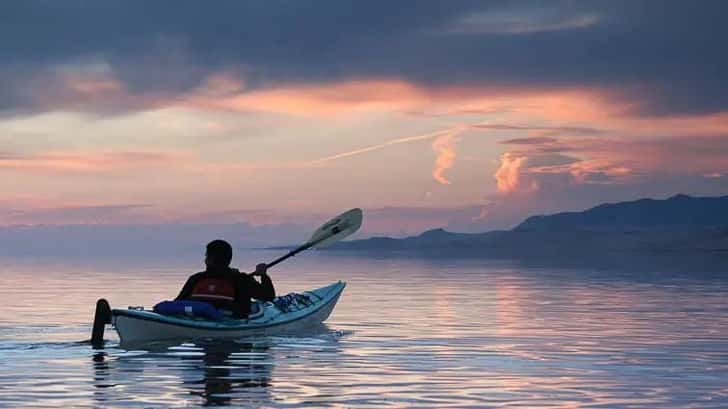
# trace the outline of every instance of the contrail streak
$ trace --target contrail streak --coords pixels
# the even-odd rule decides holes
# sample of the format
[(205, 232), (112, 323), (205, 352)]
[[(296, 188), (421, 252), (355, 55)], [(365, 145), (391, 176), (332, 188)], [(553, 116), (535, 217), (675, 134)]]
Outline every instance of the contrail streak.
[(452, 130), (443, 130), (421, 135), (390, 140), (382, 143), (361, 148), (354, 150), (333, 155), (310, 161), (309, 164), (316, 165), (325, 163), (362, 154), (382, 149), (394, 145), (418, 141), (432, 139), (442, 135), (449, 134)]

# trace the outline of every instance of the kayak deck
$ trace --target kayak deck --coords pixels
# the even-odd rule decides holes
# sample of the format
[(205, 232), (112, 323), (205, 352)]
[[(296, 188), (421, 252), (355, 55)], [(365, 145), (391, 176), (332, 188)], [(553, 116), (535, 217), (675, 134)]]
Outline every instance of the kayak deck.
[(272, 302), (258, 302), (259, 310), (245, 319), (228, 318), (216, 321), (192, 317), (160, 315), (151, 311), (132, 309), (112, 309), (112, 322), (122, 342), (130, 342), (182, 338), (204, 338), (237, 337), (274, 334), (302, 330), (321, 323), (328, 318), (346, 284), (340, 281), (327, 286), (298, 294), (294, 293), (279, 297)]

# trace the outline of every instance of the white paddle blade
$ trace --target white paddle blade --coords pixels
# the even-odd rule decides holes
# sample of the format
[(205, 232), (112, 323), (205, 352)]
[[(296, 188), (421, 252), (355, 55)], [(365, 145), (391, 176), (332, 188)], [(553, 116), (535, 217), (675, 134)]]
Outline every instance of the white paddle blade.
[(318, 248), (324, 247), (342, 239), (354, 233), (360, 228), (363, 218), (363, 214), (362, 210), (358, 208), (354, 208), (334, 218), (323, 225), (313, 234), (307, 243), (315, 243), (313, 247)]

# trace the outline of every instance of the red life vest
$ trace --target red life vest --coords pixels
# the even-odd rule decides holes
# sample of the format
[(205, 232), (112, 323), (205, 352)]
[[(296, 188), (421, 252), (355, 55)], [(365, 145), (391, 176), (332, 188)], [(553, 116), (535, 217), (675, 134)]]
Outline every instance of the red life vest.
[(235, 289), (233, 281), (225, 278), (202, 278), (195, 285), (191, 293), (191, 298), (198, 298), (214, 300), (231, 301), (231, 302), (235, 300)]

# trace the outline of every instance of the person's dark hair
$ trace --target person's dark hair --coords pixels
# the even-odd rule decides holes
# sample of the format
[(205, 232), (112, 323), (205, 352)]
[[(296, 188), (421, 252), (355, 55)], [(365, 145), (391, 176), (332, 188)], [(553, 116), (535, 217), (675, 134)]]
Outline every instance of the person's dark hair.
[(231, 245), (227, 242), (223, 240), (214, 240), (207, 244), (206, 248), (207, 256), (210, 258), (214, 259), (216, 265), (217, 264), (227, 266), (231, 263), (232, 257), (232, 249)]

